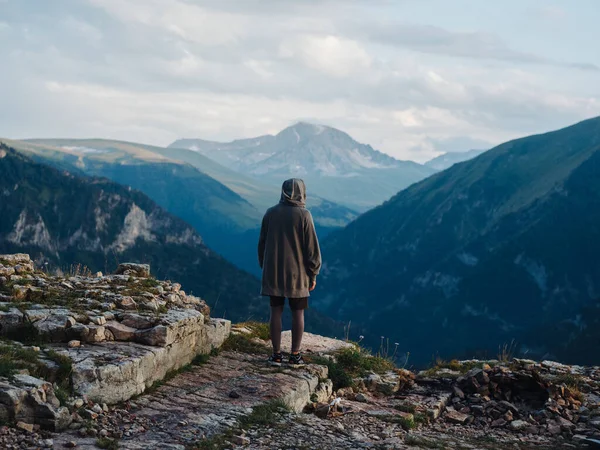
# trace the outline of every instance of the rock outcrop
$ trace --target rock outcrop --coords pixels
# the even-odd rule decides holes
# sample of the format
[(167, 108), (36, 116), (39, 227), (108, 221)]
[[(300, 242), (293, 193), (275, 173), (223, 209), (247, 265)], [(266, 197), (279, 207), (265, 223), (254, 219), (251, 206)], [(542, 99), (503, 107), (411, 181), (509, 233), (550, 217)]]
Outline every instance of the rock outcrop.
[(207, 354), (221, 346), (230, 333), (230, 321), (210, 318), (210, 309), (201, 298), (186, 294), (178, 283), (151, 278), (149, 265), (128, 263), (120, 265), (114, 275), (93, 274), (79, 266), (63, 277), (36, 270), (28, 254), (0, 255), (0, 334), (8, 344), (2, 346), (2, 355), (10, 364), (8, 378), (0, 378), (0, 419), (36, 424), (47, 429), (61, 429), (69, 424), (70, 412), (59, 405), (52, 383), (61, 385), (71, 396), (89, 399), (101, 404), (114, 404), (140, 394), (170, 373), (188, 365), (198, 354)]

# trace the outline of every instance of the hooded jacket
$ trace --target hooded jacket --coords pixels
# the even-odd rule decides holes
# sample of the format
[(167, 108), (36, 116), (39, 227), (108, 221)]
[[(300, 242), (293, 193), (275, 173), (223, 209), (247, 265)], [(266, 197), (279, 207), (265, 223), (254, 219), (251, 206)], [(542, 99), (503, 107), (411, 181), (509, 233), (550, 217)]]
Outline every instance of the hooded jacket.
[(299, 179), (290, 179), (283, 182), (281, 197), (279, 204), (269, 209), (263, 218), (258, 246), (258, 256), (259, 264), (262, 269), (262, 295), (292, 298), (300, 298), (309, 297), (309, 286), (316, 278), (321, 267), (321, 254), (312, 216), (306, 208), (306, 188), (304, 182)]

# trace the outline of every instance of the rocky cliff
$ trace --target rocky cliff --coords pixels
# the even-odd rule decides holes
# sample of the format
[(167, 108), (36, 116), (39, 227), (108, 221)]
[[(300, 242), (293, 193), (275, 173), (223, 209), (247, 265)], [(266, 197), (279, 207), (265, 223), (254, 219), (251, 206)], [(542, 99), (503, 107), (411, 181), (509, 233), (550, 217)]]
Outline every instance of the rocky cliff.
[[(1, 448), (104, 448), (141, 449), (306, 448), (340, 449), (373, 448), (397, 449), (430, 448), (532, 449), (593, 448), (600, 437), (600, 368), (574, 366), (512, 358), (508, 353), (503, 360), (438, 362), (428, 370), (416, 372), (393, 366), (395, 356), (372, 355), (355, 344), (306, 333), (303, 345), (308, 364), (302, 368), (270, 367), (264, 362), (269, 351), (268, 326), (256, 322), (238, 324), (231, 329), (228, 321), (212, 318), (204, 301), (185, 293), (178, 283), (154, 280), (147, 265), (121, 264), (115, 274), (90, 273), (55, 276), (36, 269), (28, 254), (0, 255), (0, 417), (6, 425), (0, 427)], [(289, 332), (284, 332), (283, 348), (288, 351), (291, 341)]]

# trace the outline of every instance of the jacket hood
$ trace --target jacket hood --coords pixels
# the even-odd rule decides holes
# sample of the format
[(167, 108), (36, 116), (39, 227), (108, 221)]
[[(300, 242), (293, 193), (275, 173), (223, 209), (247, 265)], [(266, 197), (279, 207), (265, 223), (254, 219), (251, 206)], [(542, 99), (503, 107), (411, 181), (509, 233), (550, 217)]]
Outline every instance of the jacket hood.
[(282, 186), (282, 190), (280, 202), (281, 203), (293, 206), (304, 207), (306, 204), (306, 187), (304, 181), (300, 179), (293, 178), (285, 181)]

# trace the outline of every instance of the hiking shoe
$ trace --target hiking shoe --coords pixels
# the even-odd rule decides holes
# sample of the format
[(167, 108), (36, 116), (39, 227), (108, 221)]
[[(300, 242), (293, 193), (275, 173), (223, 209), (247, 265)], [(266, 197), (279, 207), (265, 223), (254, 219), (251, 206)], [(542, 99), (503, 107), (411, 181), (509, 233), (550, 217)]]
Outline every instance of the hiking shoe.
[(306, 363), (302, 357), (301, 353), (296, 353), (298, 354), (290, 354), (288, 362), (290, 366), (295, 367), (306, 365)]
[(274, 366), (281, 366), (283, 362), (283, 357), (282, 353), (274, 353), (269, 357), (268, 361), (269, 365)]

